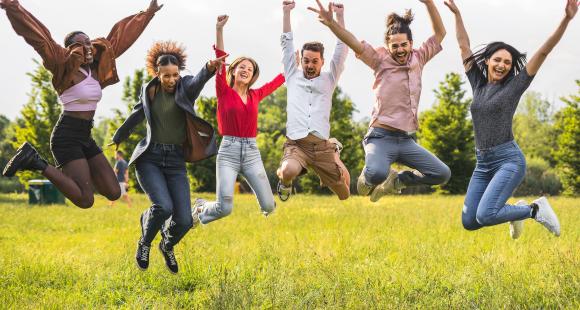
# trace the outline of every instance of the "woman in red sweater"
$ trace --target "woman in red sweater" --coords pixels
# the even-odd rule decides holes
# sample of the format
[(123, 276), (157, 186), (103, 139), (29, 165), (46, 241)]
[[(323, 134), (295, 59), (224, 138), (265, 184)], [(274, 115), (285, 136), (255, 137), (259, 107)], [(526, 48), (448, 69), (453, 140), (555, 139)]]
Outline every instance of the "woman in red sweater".
[[(217, 182), (216, 202), (207, 202), (202, 199), (197, 199), (192, 212), (194, 221), (200, 221), (205, 224), (229, 215), (232, 211), (234, 187), (238, 174), (243, 175), (256, 195), (263, 214), (268, 215), (276, 208), (272, 192), (256, 142), (258, 111), (259, 102), (283, 84), (285, 80), (282, 74), (277, 75), (273, 80), (256, 89), (251, 88), (259, 76), (259, 67), (253, 59), (248, 57), (240, 57), (233, 61), (227, 70), (223, 67), (219, 69), (216, 75), (216, 94), (218, 101), (217, 118), (219, 131), (223, 138), (218, 153), (216, 166)], [(215, 50), (218, 57), (224, 56), (223, 29), (228, 19), (227, 14), (217, 17), (216, 30), (216, 43)]]

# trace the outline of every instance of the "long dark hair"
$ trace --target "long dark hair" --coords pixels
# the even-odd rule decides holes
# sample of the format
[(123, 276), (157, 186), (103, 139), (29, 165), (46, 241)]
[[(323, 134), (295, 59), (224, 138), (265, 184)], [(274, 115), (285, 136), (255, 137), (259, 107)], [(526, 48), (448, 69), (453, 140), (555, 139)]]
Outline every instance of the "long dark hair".
[(518, 74), (525, 69), (526, 63), (526, 54), (520, 52), (512, 46), (503, 42), (498, 41), (487, 44), (483, 47), (464, 60), (464, 65), (471, 66), (471, 70), (476, 70), (478, 71), (476, 83), (477, 87), (487, 84), (488, 78), (487, 66), (485, 62), (491, 58), (493, 54), (499, 50), (504, 49), (510, 53), (512, 57), (512, 67), (506, 76), (500, 83), (504, 83)]
[(395, 13), (388, 14), (386, 22), (385, 42), (388, 43), (389, 37), (392, 35), (401, 33), (406, 34), (409, 41), (413, 40), (412, 36), (412, 32), (410, 28), (410, 25), (414, 18), (412, 12), (409, 8), (402, 17)]

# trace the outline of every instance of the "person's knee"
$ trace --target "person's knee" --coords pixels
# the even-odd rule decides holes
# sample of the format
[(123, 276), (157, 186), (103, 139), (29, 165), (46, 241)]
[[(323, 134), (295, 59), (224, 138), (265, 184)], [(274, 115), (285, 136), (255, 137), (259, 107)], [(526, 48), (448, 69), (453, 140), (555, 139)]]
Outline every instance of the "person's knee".
[(193, 218), (190, 216), (185, 216), (187, 217), (179, 218), (175, 218), (175, 216), (172, 220), (174, 221), (176, 227), (180, 228), (181, 229), (188, 230), (193, 227)]
[(233, 196), (224, 196), (220, 202), (217, 202), (217, 206), (216, 210), (221, 218), (222, 217), (228, 216), (232, 213), (233, 209)]
[(173, 207), (171, 203), (159, 203), (161, 204), (156, 204), (152, 205), (151, 210), (155, 217), (156, 216), (160, 218), (165, 219), (166, 219), (172, 216), (173, 214)]
[(91, 208), (94, 204), (94, 197), (91, 193), (91, 195), (87, 195), (83, 197), (79, 200), (73, 203), (77, 206), (80, 208), (85, 209)]
[(115, 187), (113, 187), (109, 192), (105, 194), (105, 196), (108, 200), (112, 201), (119, 200), (117, 199), (121, 198), (122, 194), (121, 190), (119, 186)]
[(441, 168), (434, 177), (435, 177), (438, 184), (445, 184), (450, 180), (451, 176), (451, 172), (450, 168), (446, 165), (443, 165)]
[(483, 209), (481, 209), (481, 212), (479, 209), (476, 215), (476, 220), (480, 225), (485, 226), (490, 226), (494, 224), (493, 219), (494, 221), (494, 214), (493, 214), (487, 210)]
[(279, 170), (279, 177), (284, 180), (290, 180), (296, 178), (300, 173), (302, 169), (302, 167), (297, 163), (293, 163), (286, 161), (284, 161)]
[(276, 204), (274, 200), (270, 201), (269, 201), (259, 205), (261, 209), (263, 214), (266, 216), (270, 215), (271, 213), (275, 211), (276, 207)]
[(364, 170), (364, 174), (366, 181), (372, 185), (376, 185), (380, 184), (385, 181), (387, 177), (388, 167), (385, 170), (385, 167), (380, 168), (378, 167), (367, 166)]
[(476, 218), (472, 216), (468, 216), (467, 214), (463, 213), (462, 216), (462, 224), (464, 228), (465, 229), (471, 231), (479, 229), (481, 226), (476, 220)]

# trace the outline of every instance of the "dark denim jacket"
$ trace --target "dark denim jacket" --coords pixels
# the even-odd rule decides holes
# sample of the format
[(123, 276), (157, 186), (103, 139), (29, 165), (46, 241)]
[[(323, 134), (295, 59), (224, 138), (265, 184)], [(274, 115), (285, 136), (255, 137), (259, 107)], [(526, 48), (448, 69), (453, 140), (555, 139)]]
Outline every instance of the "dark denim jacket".
[[(182, 77), (178, 82), (175, 93), (176, 104), (186, 112), (187, 127), (188, 133), (187, 141), (194, 141), (192, 146), (184, 144), (185, 159), (194, 157), (197, 159), (187, 161), (195, 161), (211, 157), (217, 153), (217, 147), (215, 131), (211, 125), (201, 118), (197, 117), (193, 107), (194, 103), (207, 81), (214, 75), (204, 66), (197, 75), (193, 76), (189, 75)], [(154, 87), (160, 83), (157, 77), (142, 86), (139, 102), (133, 109), (130, 115), (118, 129), (115, 133), (112, 139), (115, 144), (119, 144), (128, 138), (135, 126), (142, 122), (145, 118), (147, 121), (147, 135), (138, 144), (132, 154), (129, 165), (136, 161), (149, 147), (151, 140), (151, 104), (147, 89)], [(190, 135), (195, 135), (194, 139), (189, 139)]]

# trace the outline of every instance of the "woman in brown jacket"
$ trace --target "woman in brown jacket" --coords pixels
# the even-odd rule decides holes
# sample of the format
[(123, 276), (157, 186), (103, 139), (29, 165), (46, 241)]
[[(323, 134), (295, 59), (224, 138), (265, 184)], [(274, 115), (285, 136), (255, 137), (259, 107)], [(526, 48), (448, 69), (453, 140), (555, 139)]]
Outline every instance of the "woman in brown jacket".
[(155, 14), (164, 5), (158, 5), (157, 0), (152, 0), (147, 10), (125, 18), (114, 25), (107, 38), (99, 38), (92, 40), (82, 31), (75, 31), (68, 34), (64, 41), (64, 47), (55, 42), (47, 28), (15, 0), (0, 0), (0, 7), (5, 10), (8, 18), (16, 33), (21, 36), (36, 50), (43, 60), (43, 65), (53, 74), (52, 83), (58, 94), (63, 111), (51, 135), (50, 145), (57, 167), (50, 166), (28, 142), (24, 143), (5, 167), (2, 175), (10, 177), (20, 170), (32, 170), (39, 171), (57, 187), (69, 199), (80, 208), (90, 208), (94, 202), (93, 187), (111, 201), (120, 198), (121, 191), (113, 170), (104, 155), (91, 136), (91, 131), (96, 107), (101, 98), (103, 88), (118, 82), (115, 60), (127, 50), (139, 37)]

